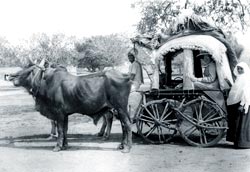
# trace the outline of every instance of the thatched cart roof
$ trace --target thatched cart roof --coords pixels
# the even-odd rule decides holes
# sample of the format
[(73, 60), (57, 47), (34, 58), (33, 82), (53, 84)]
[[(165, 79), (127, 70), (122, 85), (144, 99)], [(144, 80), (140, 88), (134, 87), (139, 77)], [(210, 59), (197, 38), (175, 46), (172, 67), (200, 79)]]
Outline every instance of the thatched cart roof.
[(205, 51), (212, 55), (213, 60), (217, 63), (221, 63), (222, 62), (222, 58), (224, 58), (226, 53), (227, 49), (224, 44), (219, 41), (213, 37), (212, 36), (204, 35), (188, 35), (190, 36), (185, 36), (174, 39), (171, 40), (162, 45), (156, 52), (155, 55), (157, 58), (161, 58), (164, 55), (170, 52), (173, 52), (180, 49), (184, 49), (199, 50)]

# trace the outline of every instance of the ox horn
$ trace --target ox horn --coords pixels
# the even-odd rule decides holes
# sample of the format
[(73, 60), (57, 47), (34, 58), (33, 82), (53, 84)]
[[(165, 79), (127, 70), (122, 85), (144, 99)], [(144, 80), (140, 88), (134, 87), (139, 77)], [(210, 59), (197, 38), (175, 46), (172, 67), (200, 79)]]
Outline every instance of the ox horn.
[(28, 58), (28, 63), (30, 64), (34, 64), (34, 63), (30, 56)]
[(43, 58), (38, 66), (38, 64), (35, 65), (43, 71), (45, 70), (44, 63), (45, 65), (45, 58)]
[(43, 58), (40, 63), (39, 66), (43, 68), (45, 64), (45, 60), (46, 62), (45, 58)]

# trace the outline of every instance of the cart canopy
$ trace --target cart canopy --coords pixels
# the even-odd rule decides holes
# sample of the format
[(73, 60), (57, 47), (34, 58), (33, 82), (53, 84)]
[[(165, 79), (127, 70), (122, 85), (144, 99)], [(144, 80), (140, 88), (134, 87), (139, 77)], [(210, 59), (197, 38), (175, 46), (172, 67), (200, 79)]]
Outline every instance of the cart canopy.
[[(204, 51), (210, 54), (213, 60), (215, 61), (219, 84), (221, 90), (227, 89), (230, 87), (224, 79), (228, 79), (231, 83), (233, 83), (232, 72), (231, 73), (229, 62), (227, 56), (227, 49), (224, 44), (215, 38), (211, 36), (207, 35), (187, 35), (189, 36), (184, 36), (168, 41), (153, 53), (156, 63), (160, 63), (159, 61), (163, 60), (165, 58), (172, 58), (172, 56), (168, 55), (169, 53), (176, 52), (182, 50), (197, 50)], [(183, 57), (183, 62), (188, 63), (193, 65), (192, 58), (186, 55), (184, 56)], [(186, 69), (184, 75), (193, 73), (193, 69), (189, 64)]]

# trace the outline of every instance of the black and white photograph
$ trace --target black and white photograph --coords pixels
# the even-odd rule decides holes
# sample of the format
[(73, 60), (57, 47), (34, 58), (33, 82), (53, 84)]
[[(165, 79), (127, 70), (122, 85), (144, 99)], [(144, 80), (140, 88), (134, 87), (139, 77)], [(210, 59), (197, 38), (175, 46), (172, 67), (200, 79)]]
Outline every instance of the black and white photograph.
[(250, 16), (250, 0), (7, 0), (0, 0), (0, 156), (0, 172), (170, 172), (250, 172)]

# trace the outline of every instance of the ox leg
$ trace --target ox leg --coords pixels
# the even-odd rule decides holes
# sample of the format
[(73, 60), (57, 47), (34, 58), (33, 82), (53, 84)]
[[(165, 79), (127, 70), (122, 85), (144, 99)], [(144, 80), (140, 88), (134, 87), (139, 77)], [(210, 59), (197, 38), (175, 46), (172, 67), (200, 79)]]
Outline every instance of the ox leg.
[(98, 136), (103, 136), (103, 140), (108, 140), (110, 136), (112, 126), (113, 118), (113, 112), (110, 110), (108, 110), (108, 111), (104, 113), (103, 117), (103, 121), (102, 126), (99, 133), (98, 132)]
[(68, 145), (67, 135), (68, 127), (68, 117), (69, 116), (65, 117), (63, 129), (63, 145), (62, 149), (65, 150), (67, 149)]
[(105, 114), (106, 118), (105, 116), (106, 120), (106, 125), (107, 123), (106, 131), (104, 135), (104, 140), (108, 140), (110, 136), (112, 126), (113, 120), (113, 113), (110, 111), (109, 111)]
[(55, 152), (57, 152), (63, 149), (63, 144), (64, 136), (63, 131), (64, 133), (64, 127), (63, 129), (64, 125), (64, 120), (59, 120), (61, 121), (57, 121), (57, 130), (58, 132), (57, 143), (54, 149), (52, 150)]
[(50, 137), (48, 138), (52, 139), (57, 137), (57, 130), (56, 132), (57, 125), (56, 121), (52, 120), (51, 121), (51, 130)]
[(126, 142), (126, 138), (125, 134), (126, 136), (125, 131), (124, 123), (121, 121), (120, 120), (122, 131), (122, 139), (121, 144), (118, 145), (117, 149), (121, 149), (120, 150), (124, 149), (124, 145)]
[(118, 111), (121, 122), (122, 129), (123, 135), (121, 144), (117, 147), (120, 149), (122, 149), (122, 152), (125, 153), (129, 153), (132, 146), (132, 135), (131, 124), (130, 120), (129, 115), (126, 111), (127, 110), (123, 110), (122, 109), (118, 110)]
[(105, 115), (103, 117), (103, 121), (102, 126), (98, 134), (96, 134), (100, 137), (104, 136), (105, 130), (107, 125), (107, 121)]
[(56, 128), (57, 126), (56, 121), (52, 120), (51, 121), (51, 129), (50, 136), (46, 139), (50, 140), (54, 140), (53, 139), (57, 138), (57, 133)]

